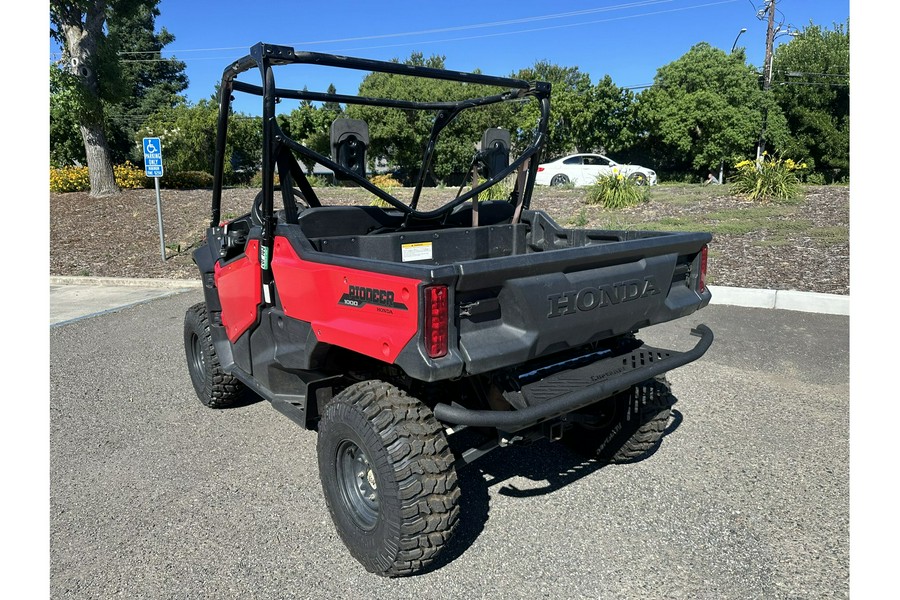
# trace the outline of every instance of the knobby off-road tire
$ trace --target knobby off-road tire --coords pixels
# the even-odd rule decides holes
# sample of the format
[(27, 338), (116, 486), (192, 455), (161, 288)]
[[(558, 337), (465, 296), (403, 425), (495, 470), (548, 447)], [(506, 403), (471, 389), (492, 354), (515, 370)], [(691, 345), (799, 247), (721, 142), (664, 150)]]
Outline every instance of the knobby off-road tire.
[(224, 408), (232, 406), (243, 398), (246, 390), (242, 383), (222, 369), (211, 338), (205, 302), (201, 302), (190, 307), (186, 313), (184, 323), (184, 342), (188, 368), (192, 383), (199, 399), (206, 406), (212, 408)]
[(457, 523), (459, 491), (452, 455), (442, 429), (429, 408), (390, 384), (374, 380), (355, 384), (338, 394), (327, 406), (319, 423), (317, 447), (320, 477), (326, 502), (337, 531), (350, 552), (368, 571), (384, 576), (399, 576), (415, 574), (430, 564), (450, 539)]
[(648, 455), (658, 446), (668, 425), (675, 399), (667, 380), (662, 376), (634, 386), (629, 390), (600, 403), (592, 409), (600, 419), (597, 426), (579, 425), (565, 434), (564, 439), (576, 452), (610, 463), (626, 463), (638, 460)]

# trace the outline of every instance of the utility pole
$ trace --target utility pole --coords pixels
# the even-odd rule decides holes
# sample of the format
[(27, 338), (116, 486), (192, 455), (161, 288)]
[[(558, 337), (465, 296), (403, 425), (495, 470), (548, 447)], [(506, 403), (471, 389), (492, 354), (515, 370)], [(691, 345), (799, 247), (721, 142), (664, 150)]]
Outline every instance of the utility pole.
[[(760, 18), (767, 13), (768, 19), (765, 54), (763, 70), (763, 88), (764, 94), (768, 94), (770, 89), (773, 70), (773, 50), (775, 35), (775, 4), (776, 0), (766, 0), (766, 7), (761, 11)], [(757, 147), (757, 165), (761, 164), (762, 155), (765, 145), (765, 133), (767, 124), (768, 110), (767, 106), (763, 107), (763, 123)]]

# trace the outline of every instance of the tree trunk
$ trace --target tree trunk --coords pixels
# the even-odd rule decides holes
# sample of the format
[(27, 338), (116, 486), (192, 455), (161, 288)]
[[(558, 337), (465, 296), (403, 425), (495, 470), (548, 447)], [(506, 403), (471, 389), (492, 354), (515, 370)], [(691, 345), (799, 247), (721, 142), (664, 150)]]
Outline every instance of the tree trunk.
[(97, 71), (98, 44), (102, 35), (107, 7), (105, 0), (93, 0), (86, 8), (83, 22), (81, 10), (71, 6), (59, 7), (61, 12), (58, 16), (61, 29), (66, 41), (66, 51), (72, 72), (77, 76), (86, 93), (84, 103), (79, 113), (79, 125), (85, 147), (91, 189), (90, 196), (97, 197), (113, 195), (121, 192), (115, 181), (111, 156), (103, 128), (103, 106), (100, 96), (100, 89)]
[(115, 182), (114, 172), (110, 154), (102, 125), (81, 122), (80, 129), (85, 147), (90, 183), (90, 197), (100, 197), (118, 194), (122, 191)]

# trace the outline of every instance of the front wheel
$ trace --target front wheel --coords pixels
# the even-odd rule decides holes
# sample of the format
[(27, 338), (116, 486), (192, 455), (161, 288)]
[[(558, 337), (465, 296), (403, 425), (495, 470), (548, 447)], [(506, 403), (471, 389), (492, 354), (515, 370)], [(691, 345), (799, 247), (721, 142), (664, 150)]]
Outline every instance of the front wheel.
[(189, 374), (197, 396), (204, 405), (211, 408), (224, 408), (232, 406), (243, 398), (246, 391), (245, 385), (223, 370), (212, 342), (207, 313), (206, 304), (202, 302), (191, 306), (186, 312), (184, 323), (184, 344)]
[(452, 536), (459, 513), (459, 490), (451, 452), (441, 427), (427, 406), (390, 384), (373, 380), (352, 385), (336, 396), (327, 406), (319, 423), (317, 448), (320, 476), (324, 494), (334, 524), (347, 549), (368, 571), (384, 576), (414, 575), (432, 562)]

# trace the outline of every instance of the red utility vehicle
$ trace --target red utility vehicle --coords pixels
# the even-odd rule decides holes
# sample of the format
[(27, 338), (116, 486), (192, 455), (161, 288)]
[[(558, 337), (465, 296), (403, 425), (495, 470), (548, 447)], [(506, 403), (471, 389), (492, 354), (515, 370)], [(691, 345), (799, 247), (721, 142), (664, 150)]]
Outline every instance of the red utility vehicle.
[[(567, 441), (606, 460), (634, 460), (660, 441), (673, 399), (662, 375), (702, 356), (712, 342), (712, 332), (702, 325), (692, 332), (701, 339), (687, 352), (649, 347), (634, 336), (640, 328), (686, 316), (707, 305), (711, 296), (704, 283), (709, 234), (566, 229), (529, 204), (550, 115), (549, 84), (308, 52), (261, 43), (226, 69), (221, 83), (212, 214), (206, 240), (194, 253), (206, 300), (188, 309), (183, 330), (188, 368), (199, 399), (212, 409), (233, 405), (251, 391), (304, 428), (317, 431), (320, 480), (336, 528), (352, 555), (370, 571), (387, 576), (414, 574), (430, 564), (449, 540), (458, 519), (460, 491), (455, 471), (495, 448), (542, 438)], [(409, 202), (371, 184), (366, 177), (367, 126), (356, 119), (338, 119), (331, 127), (332, 156), (325, 156), (292, 139), (276, 118), (276, 103), (294, 101), (332, 102), (392, 109), (405, 116), (421, 111), (434, 117)], [(488, 128), (469, 168), (485, 180), (434, 209), (418, 207), (440, 134), (467, 112), (530, 103), (538, 121), (512, 160), (510, 134), (502, 128)], [(494, 93), (445, 102), (340, 95), (276, 87), (274, 72), (299, 65), (325, 66), (454, 82)], [(246, 214), (223, 224), (220, 216), (228, 117), (234, 92), (259, 95), (263, 108), (262, 190)], [(299, 163), (316, 162), (363, 189), (382, 204), (323, 206)], [(515, 181), (506, 199), (478, 201), (478, 196), (505, 179)], [(259, 71), (260, 85), (235, 79), (249, 70)]]

